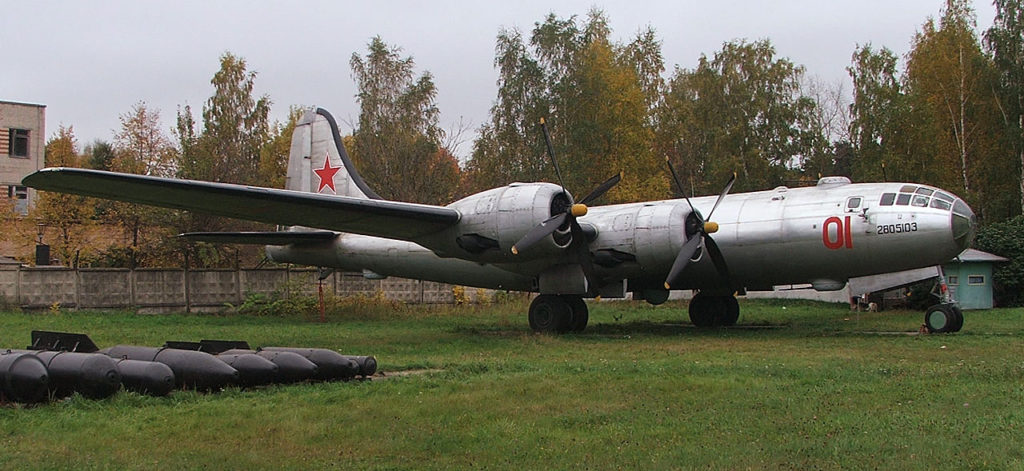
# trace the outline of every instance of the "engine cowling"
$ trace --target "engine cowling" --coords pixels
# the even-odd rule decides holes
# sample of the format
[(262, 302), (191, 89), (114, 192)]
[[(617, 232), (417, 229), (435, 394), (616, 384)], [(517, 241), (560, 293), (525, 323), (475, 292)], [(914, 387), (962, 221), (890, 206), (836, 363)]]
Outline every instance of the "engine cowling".
[(558, 185), (547, 183), (514, 183), (506, 186), (489, 190), (469, 196), (448, 206), (459, 211), (462, 218), (457, 226), (424, 242), (428, 245), (458, 257), (488, 262), (515, 260), (519, 261), (540, 258), (562, 253), (572, 240), (568, 225), (560, 228), (551, 236), (531, 247), (520, 255), (511, 255), (510, 248), (530, 230), (553, 215), (563, 212), (571, 204), (571, 200)]

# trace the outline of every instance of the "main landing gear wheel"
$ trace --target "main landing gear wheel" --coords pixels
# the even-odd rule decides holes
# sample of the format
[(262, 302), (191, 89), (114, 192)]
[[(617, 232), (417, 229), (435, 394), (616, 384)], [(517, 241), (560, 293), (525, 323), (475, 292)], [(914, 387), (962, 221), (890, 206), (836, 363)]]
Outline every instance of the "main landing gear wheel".
[(691, 321), (695, 326), (700, 327), (731, 326), (735, 325), (738, 320), (739, 314), (739, 307), (738, 302), (734, 296), (713, 296), (702, 293), (698, 293), (691, 301), (689, 305), (689, 313)]
[(529, 312), (529, 322), (531, 329), (537, 332), (548, 333), (583, 332), (589, 320), (589, 311), (587, 305), (581, 296), (543, 294), (536, 297), (531, 304)]
[(572, 314), (572, 318), (569, 327), (569, 331), (574, 332), (583, 332), (587, 325), (589, 318), (589, 310), (585, 301), (580, 296), (565, 296), (564, 298), (570, 307)]
[(929, 333), (947, 333), (959, 331), (963, 325), (963, 317), (962, 312), (958, 306), (947, 304), (940, 304), (929, 307), (926, 312), (924, 322)]
[(529, 311), (529, 322), (531, 329), (536, 332), (549, 333), (559, 333), (566, 332), (570, 328), (573, 318), (573, 311), (566, 299), (560, 296), (554, 295), (542, 295), (536, 297), (531, 304)]

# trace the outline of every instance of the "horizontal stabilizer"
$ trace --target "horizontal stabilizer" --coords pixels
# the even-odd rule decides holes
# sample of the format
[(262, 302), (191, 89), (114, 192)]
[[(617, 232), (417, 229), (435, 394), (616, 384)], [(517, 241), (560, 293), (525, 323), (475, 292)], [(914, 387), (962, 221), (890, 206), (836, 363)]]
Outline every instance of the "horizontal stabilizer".
[(331, 231), (279, 231), (275, 232), (202, 232), (184, 233), (177, 236), (195, 242), (205, 242), (217, 244), (241, 244), (274, 245), (305, 244), (330, 241), (337, 237), (338, 233)]

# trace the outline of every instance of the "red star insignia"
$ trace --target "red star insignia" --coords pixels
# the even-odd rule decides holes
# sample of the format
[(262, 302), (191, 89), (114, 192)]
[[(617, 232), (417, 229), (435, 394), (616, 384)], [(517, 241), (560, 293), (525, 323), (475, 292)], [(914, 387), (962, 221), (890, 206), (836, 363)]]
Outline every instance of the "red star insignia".
[(341, 167), (334, 167), (330, 166), (330, 158), (329, 154), (325, 156), (325, 160), (323, 168), (314, 170), (320, 180), (319, 186), (317, 191), (318, 193), (326, 187), (330, 188), (332, 192), (336, 194), (336, 190), (334, 182), (334, 177)]

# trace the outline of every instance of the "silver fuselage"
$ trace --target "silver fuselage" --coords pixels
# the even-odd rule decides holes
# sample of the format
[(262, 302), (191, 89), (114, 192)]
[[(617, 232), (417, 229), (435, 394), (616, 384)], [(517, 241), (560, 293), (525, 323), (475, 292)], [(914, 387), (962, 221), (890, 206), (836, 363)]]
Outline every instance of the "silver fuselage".
[[(721, 228), (712, 236), (721, 249), (729, 269), (731, 286), (724, 286), (709, 257), (700, 250), (674, 287), (713, 290), (740, 287), (750, 290), (769, 290), (776, 285), (809, 283), (820, 289), (839, 289), (849, 278), (943, 264), (959, 254), (970, 242), (974, 229), (974, 216), (965, 203), (949, 193), (923, 185), (896, 183), (854, 184), (824, 180), (815, 187), (786, 188), (728, 195), (711, 217)], [(333, 242), (317, 245), (267, 247), (268, 256), (278, 261), (486, 288), (537, 292), (539, 275), (554, 266), (573, 263), (572, 258), (555, 239), (523, 255), (512, 255), (510, 246), (534, 224), (546, 217), (547, 208), (538, 204), (537, 190), (560, 191), (551, 184), (515, 184), (481, 193), (449, 205), (463, 215), (459, 225), (413, 242), (341, 233)], [(685, 221), (691, 210), (685, 199), (592, 207), (578, 222), (597, 233), (589, 245), (590, 252), (611, 251), (632, 257), (614, 266), (596, 266), (597, 274), (608, 283), (627, 281), (632, 291), (662, 285), (677, 253), (687, 240)], [(453, 243), (457, 236), (470, 233), (493, 238), (497, 247), (480, 253), (468, 254)], [(708, 215), (716, 196), (690, 199), (698, 212)], [(505, 210), (497, 211), (493, 205), (503, 201)]]

